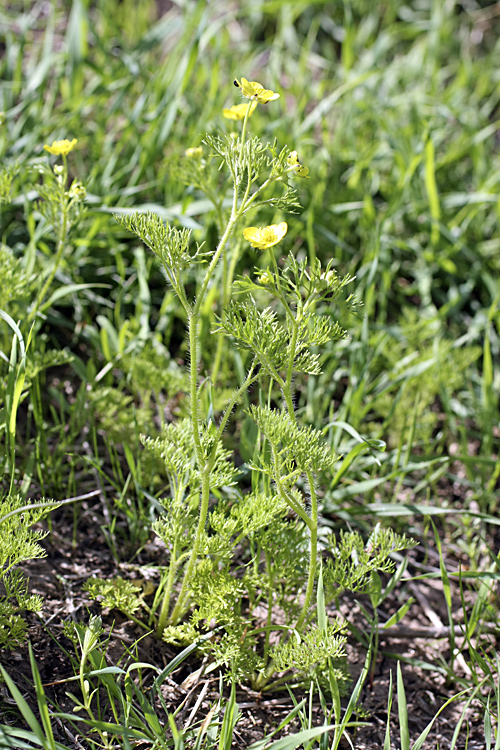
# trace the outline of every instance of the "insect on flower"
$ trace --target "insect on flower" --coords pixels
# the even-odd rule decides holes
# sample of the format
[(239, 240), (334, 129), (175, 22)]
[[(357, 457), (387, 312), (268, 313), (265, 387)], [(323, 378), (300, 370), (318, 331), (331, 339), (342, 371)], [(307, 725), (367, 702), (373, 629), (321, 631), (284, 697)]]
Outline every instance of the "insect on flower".
[(309, 173), (309, 168), (302, 165), (299, 161), (297, 151), (292, 151), (289, 155), (287, 161), (288, 165), (295, 168), (293, 174), (298, 177), (307, 178)]
[(251, 82), (242, 77), (241, 80), (234, 79), (234, 85), (242, 90), (242, 93), (246, 98), (254, 100), (261, 104), (278, 99), (281, 96), (271, 90), (267, 90), (259, 83), (255, 81)]

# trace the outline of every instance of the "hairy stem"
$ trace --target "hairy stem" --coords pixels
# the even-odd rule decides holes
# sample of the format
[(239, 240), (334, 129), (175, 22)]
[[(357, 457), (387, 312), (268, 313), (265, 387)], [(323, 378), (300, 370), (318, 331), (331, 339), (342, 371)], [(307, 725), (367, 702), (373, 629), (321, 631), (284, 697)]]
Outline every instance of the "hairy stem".
[(307, 475), (309, 485), (311, 500), (311, 514), (310, 518), (313, 523), (309, 526), (310, 534), (310, 549), (308, 578), (304, 602), (300, 615), (295, 627), (299, 632), (303, 625), (309, 609), (314, 591), (317, 566), (318, 528), (318, 510), (317, 497), (312, 472), (308, 470)]
[(207, 517), (210, 491), (210, 478), (215, 452), (207, 461), (201, 442), (199, 421), (201, 417), (199, 412), (198, 393), (198, 329), (201, 307), (211, 279), (215, 272), (219, 259), (234, 228), (241, 215), (241, 209), (237, 209), (238, 181), (235, 175), (232, 211), (227, 225), (207, 270), (195, 304), (189, 314), (190, 377), (190, 388), (191, 416), (197, 464), (202, 479), (198, 520), (194, 541), (183, 577), (180, 592), (175, 606), (169, 619), (169, 623), (176, 624), (184, 612), (189, 596), (189, 589), (198, 557)]
[(199, 513), (197, 527), (190, 557), (185, 571), (181, 588), (176, 604), (170, 618), (171, 624), (175, 625), (181, 617), (186, 607), (189, 596), (189, 589), (192, 584), (192, 579), (198, 557), (207, 517), (208, 513), (210, 488), (210, 472), (205, 466), (202, 472), (202, 483)]
[(247, 124), (249, 116), (252, 103), (251, 99), (248, 104), (243, 123), (241, 136), (240, 155), (240, 162), (243, 154), (243, 149), (245, 141), (246, 132)]
[(166, 626), (170, 604), (171, 596), (175, 580), (175, 575), (177, 568), (177, 546), (175, 542), (174, 543), (170, 560), (168, 575), (164, 595), (156, 629), (157, 636), (161, 637)]
[(65, 248), (68, 231), (68, 204), (65, 195), (64, 190), (67, 180), (67, 165), (66, 158), (63, 154), (64, 170), (62, 176), (60, 191), (62, 219), (58, 236), (56, 254), (54, 261), (53, 267), (42, 288), (38, 294), (34, 305), (28, 317), (28, 327), (32, 323), (36, 316), (55, 277)]
[[(295, 627), (299, 632), (303, 625), (313, 596), (317, 566), (318, 540), (318, 507), (317, 498), (312, 471), (306, 471), (311, 499), (311, 513), (308, 517), (308, 525), (310, 536), (310, 549), (307, 582), (304, 603)], [(283, 395), (290, 418), (296, 421), (296, 417), (291, 392), (291, 386), (293, 374), (293, 366), (298, 335), (301, 310), (298, 308), (296, 321), (293, 325), (289, 359), (285, 384)]]
[(269, 658), (269, 650), (272, 621), (273, 599), (274, 582), (273, 573), (273, 567), (269, 552), (265, 552), (266, 566), (269, 579), (268, 592), (268, 600), (267, 604), (268, 606), (266, 626), (266, 631), (264, 649), (264, 668), (267, 666)]
[(258, 374), (254, 374), (254, 369), (257, 363), (257, 358), (254, 357), (247, 376), (244, 382), (234, 393), (225, 410), (217, 431), (217, 442), (221, 437), (223, 432), (234, 407), (239, 398), (251, 384), (258, 378)]

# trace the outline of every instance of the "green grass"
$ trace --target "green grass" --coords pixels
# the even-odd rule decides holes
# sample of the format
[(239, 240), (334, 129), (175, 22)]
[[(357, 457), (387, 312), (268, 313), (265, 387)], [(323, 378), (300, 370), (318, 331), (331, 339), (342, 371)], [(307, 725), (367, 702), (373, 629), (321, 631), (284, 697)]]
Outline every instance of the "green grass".
[[(457, 648), (470, 664), (473, 677), (457, 676), (453, 660), (441, 666), (459, 690), (471, 689), (484, 707), (485, 725), (496, 722), (494, 682), (498, 672), (480, 632), (499, 615), (495, 589), (498, 563), (493, 540), (497, 533), (499, 458), (500, 265), (499, 20), (478, 4), (431, 0), (408, 4), (402, 2), (246, 0), (238, 3), (186, 0), (173, 5), (159, 18), (154, 1), (110, 0), (36, 3), (13, 0), (0, 9), (0, 110), (6, 114), (0, 129), (0, 162), (15, 169), (10, 202), (0, 202), (0, 463), (4, 491), (15, 482), (25, 500), (43, 495), (59, 500), (93, 489), (97, 475), (106, 494), (103, 524), (111, 555), (129, 561), (150, 537), (162, 488), (154, 478), (158, 467), (141, 449), (140, 432), (155, 434), (165, 414), (165, 391), (174, 414), (182, 410), (182, 383), (162, 380), (162, 372), (187, 357), (183, 315), (152, 256), (114, 220), (114, 212), (150, 208), (180, 227), (192, 228), (197, 241), (216, 239), (218, 218), (210, 202), (181, 180), (183, 151), (200, 144), (204, 133), (232, 132), (233, 124), (222, 118), (222, 108), (234, 103), (233, 77), (243, 75), (281, 92), (281, 100), (256, 111), (249, 125), (264, 138), (296, 149), (312, 177), (298, 186), (302, 209), (288, 220), (287, 249), (310, 260), (334, 258), (338, 272), (356, 275), (355, 290), (364, 305), (364, 318), (343, 320), (351, 337), (324, 350), (322, 375), (296, 378), (297, 410), (301, 422), (323, 430), (331, 446), (346, 458), (341, 470), (324, 479), (323, 516), (335, 530), (348, 524), (368, 535), (379, 520), (419, 539), (424, 559), (427, 547), (439, 550), (439, 573), (450, 618), (467, 621), (467, 636)], [(63, 137), (78, 138), (78, 147), (69, 157), (70, 173), (87, 184), (87, 212), (73, 229), (51, 288), (52, 300), (22, 359), (30, 335), (29, 308), (48, 275), (57, 244), (53, 229), (36, 208), (37, 164), (48, 161), (42, 145)], [(221, 385), (232, 390), (243, 363), (232, 356), (222, 357)], [(259, 253), (249, 249), (236, 269), (239, 274), (263, 262)], [(204, 332), (212, 327), (216, 290), (203, 311)], [(283, 219), (267, 208), (259, 214), (259, 224)], [(205, 372), (215, 355), (215, 343), (206, 345)], [(492, 698), (488, 703), (478, 686), (485, 679)], [(80, 520), (76, 506), (74, 520), (76, 545)], [(429, 531), (430, 515), (436, 524), (436, 538)], [(397, 694), (404, 693), (398, 671)]]

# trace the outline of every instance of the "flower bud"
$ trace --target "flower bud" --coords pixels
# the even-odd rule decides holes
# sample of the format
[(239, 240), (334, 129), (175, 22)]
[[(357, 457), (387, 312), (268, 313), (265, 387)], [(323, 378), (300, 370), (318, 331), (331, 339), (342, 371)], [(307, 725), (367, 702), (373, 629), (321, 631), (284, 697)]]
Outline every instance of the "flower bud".
[(259, 283), (263, 285), (266, 285), (272, 282), (272, 276), (267, 270), (261, 274), (258, 278)]

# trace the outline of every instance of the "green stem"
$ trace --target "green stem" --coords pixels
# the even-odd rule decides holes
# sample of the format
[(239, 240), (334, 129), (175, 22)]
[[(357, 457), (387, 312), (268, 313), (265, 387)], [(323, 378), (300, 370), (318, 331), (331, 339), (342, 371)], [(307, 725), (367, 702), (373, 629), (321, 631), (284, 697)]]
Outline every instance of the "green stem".
[(36, 316), (53, 281), (58, 269), (66, 243), (68, 228), (68, 212), (69, 206), (66, 200), (64, 189), (67, 181), (67, 163), (66, 158), (63, 154), (63, 164), (64, 168), (60, 190), (60, 200), (62, 215), (62, 220), (58, 238), (57, 248), (55, 257), (53, 267), (42, 288), (38, 294), (34, 305), (28, 317), (28, 326), (30, 326)]
[(175, 542), (174, 543), (170, 559), (169, 570), (161, 608), (156, 629), (157, 636), (161, 638), (167, 623), (168, 615), (170, 604), (171, 596), (175, 580), (175, 575), (177, 568), (177, 546)]
[[(96, 721), (94, 713), (91, 707), (91, 698), (90, 698), (86, 683), (89, 684), (86, 680), (84, 670), (87, 659), (86, 655), (82, 654), (82, 658), (80, 662), (79, 679), (80, 687), (82, 694), (85, 709), (92, 722)], [(98, 733), (103, 743), (103, 747), (107, 747), (107, 741), (105, 736), (100, 729), (96, 727)]]
[(239, 398), (250, 385), (258, 379), (258, 374), (254, 375), (253, 371), (257, 363), (257, 357), (255, 357), (251, 365), (246, 379), (239, 389), (235, 391), (225, 410), (224, 414), (217, 430), (217, 442), (221, 437), (234, 406)]
[(197, 333), (199, 318), (194, 311), (189, 314), (189, 338), (190, 360), (190, 391), (191, 413), (193, 436), (195, 447), (198, 466), (201, 466), (203, 453), (201, 443), (199, 425), (198, 382), (198, 361), (197, 338)]
[(180, 592), (175, 606), (169, 619), (172, 624), (176, 624), (182, 615), (186, 605), (189, 593), (189, 589), (197, 560), (205, 527), (208, 510), (210, 490), (210, 475), (215, 453), (207, 460), (204, 455), (200, 435), (199, 421), (198, 386), (198, 328), (201, 307), (211, 279), (228, 240), (235, 226), (242, 214), (242, 205), (238, 210), (238, 175), (234, 174), (234, 181), (233, 200), (231, 214), (226, 227), (207, 270), (200, 290), (193, 308), (188, 312), (189, 326), (190, 366), (190, 386), (191, 416), (197, 463), (202, 479), (199, 513), (197, 526), (193, 545), (183, 577)]
[(202, 478), (202, 482), (200, 506), (198, 522), (192, 549), (188, 564), (185, 571), (181, 588), (176, 604), (170, 618), (171, 624), (176, 625), (183, 613), (186, 605), (189, 594), (189, 588), (191, 585), (195, 567), (197, 561), (202, 538), (204, 532), (208, 512), (210, 488), (210, 473), (204, 466), (201, 472)]
[(310, 533), (310, 552), (308, 578), (304, 602), (299, 618), (297, 621), (295, 628), (300, 631), (307, 615), (314, 591), (317, 566), (318, 542), (318, 508), (317, 497), (314, 485), (314, 479), (311, 471), (307, 471), (307, 475), (311, 498), (311, 519), (312, 523), (309, 527)]
[[(317, 567), (318, 539), (318, 507), (317, 498), (312, 471), (306, 471), (311, 498), (311, 514), (308, 518), (309, 522), (307, 523), (310, 534), (310, 549), (308, 575), (304, 603), (295, 627), (300, 630), (306, 618), (313, 594)], [(296, 320), (293, 326), (289, 360), (287, 370), (287, 374), (283, 393), (290, 418), (296, 421), (296, 417), (291, 392), (291, 384), (293, 373), (293, 366), (295, 355), (295, 350), (298, 334), (299, 326), (299, 322)], [(297, 317), (300, 322), (301, 311), (297, 310)]]
[(294, 498), (287, 493), (280, 480), (279, 475), (279, 463), (277, 451), (274, 445), (270, 444), (273, 457), (275, 477), (274, 477), (279, 494), (292, 510), (294, 512), (301, 518), (308, 527), (310, 527), (311, 520), (302, 506), (297, 503)]
[(266, 552), (265, 555), (267, 572), (269, 577), (268, 594), (268, 608), (266, 625), (267, 627), (264, 648), (264, 668), (268, 665), (270, 640), (272, 621), (273, 597), (274, 582), (273, 575), (273, 568), (269, 552)]
[(295, 413), (293, 408), (293, 404), (291, 396), (291, 386), (293, 374), (293, 369), (299, 328), (299, 324), (297, 320), (295, 320), (292, 326), (292, 336), (290, 344), (290, 354), (285, 383), (285, 394), (289, 394), (290, 398), (290, 404), (287, 405), (290, 416), (296, 421)]
[(252, 195), (249, 199), (245, 201), (244, 206), (244, 211), (246, 212), (254, 202), (259, 195), (269, 186), (275, 182), (281, 179), (284, 174), (295, 171), (293, 167), (290, 167), (280, 174), (268, 178)]
[(240, 162), (243, 155), (243, 149), (245, 140), (247, 124), (249, 116), (252, 103), (251, 99), (248, 104), (243, 123), (242, 131), (241, 135), (240, 156)]

